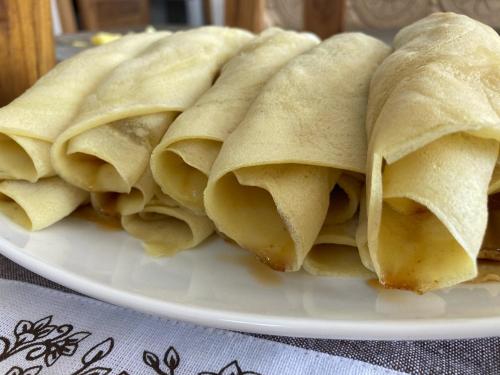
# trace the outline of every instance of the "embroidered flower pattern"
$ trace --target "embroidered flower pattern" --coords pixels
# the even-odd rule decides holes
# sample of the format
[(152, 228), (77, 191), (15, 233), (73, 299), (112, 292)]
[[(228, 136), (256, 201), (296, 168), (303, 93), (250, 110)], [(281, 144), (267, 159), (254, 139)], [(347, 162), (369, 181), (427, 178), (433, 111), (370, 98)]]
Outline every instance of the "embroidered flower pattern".
[(42, 366), (36, 366), (28, 368), (23, 370), (23, 369), (17, 366), (13, 366), (6, 374), (7, 375), (35, 375), (39, 374), (42, 369)]
[(197, 375), (259, 375), (261, 374), (255, 372), (249, 371), (242, 371), (242, 370), (239, 365), (238, 361), (233, 361), (227, 365), (218, 372), (202, 372)]
[(90, 335), (90, 332), (73, 332), (73, 326), (68, 324), (59, 326), (52, 325), (52, 316), (48, 316), (35, 322), (24, 320), (19, 321), (14, 329), (13, 334), (14, 338), (10, 340), (6, 337), (0, 337), (0, 362), (18, 353), (25, 353), (25, 359), (31, 361), (43, 358), (45, 366), (49, 367), (53, 365), (63, 356), (72, 356), (78, 348), (78, 344)]
[(155, 354), (148, 351), (144, 351), (143, 356), (143, 362), (154, 370), (156, 374), (161, 375), (175, 375), (175, 369), (179, 366), (180, 360), (179, 354), (177, 352), (174, 347), (171, 346), (166, 350), (163, 360), (164, 365), (165, 363), (166, 369), (162, 371), (159, 357)]
[[(71, 357), (77, 353), (80, 343), (92, 334), (86, 331), (76, 331), (71, 324), (56, 325), (52, 324), (53, 316), (48, 316), (34, 322), (22, 320), (17, 323), (13, 331), (12, 337), (6, 337), (0, 336), (0, 363), (18, 354), (22, 354), (27, 361), (40, 361), (44, 364), (29, 367), (24, 369), (18, 365), (12, 367), (3, 375), (40, 375), (44, 367), (48, 368), (54, 365), (63, 357)], [(91, 348), (81, 357), (79, 367), (70, 375), (129, 375), (127, 371), (116, 372), (111, 368), (102, 366), (98, 364), (114, 350), (114, 339), (109, 337)], [(162, 362), (156, 353), (148, 351), (143, 352), (143, 362), (157, 375), (174, 375), (181, 362), (179, 352), (171, 345), (163, 355)], [(196, 375), (262, 375), (256, 372), (242, 370), (238, 362), (234, 360), (217, 372), (203, 371)]]

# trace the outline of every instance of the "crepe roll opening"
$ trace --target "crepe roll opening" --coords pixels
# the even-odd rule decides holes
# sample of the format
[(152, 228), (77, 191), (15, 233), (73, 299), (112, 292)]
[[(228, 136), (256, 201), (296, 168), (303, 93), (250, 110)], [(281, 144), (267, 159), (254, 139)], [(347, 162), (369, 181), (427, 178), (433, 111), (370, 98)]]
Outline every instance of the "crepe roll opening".
[(193, 166), (188, 164), (182, 157), (175, 152), (167, 149), (160, 154), (158, 162), (160, 166), (155, 174), (155, 179), (160, 186), (162, 191), (178, 201), (185, 206), (200, 211), (204, 211), (203, 198), (203, 193), (208, 181), (208, 177), (202, 172)]
[(78, 171), (74, 177), (68, 178), (65, 174), (64, 178), (69, 182), (83, 188), (88, 191), (101, 191), (128, 192), (129, 186), (122, 175), (107, 161), (98, 156), (85, 153), (86, 150), (76, 151), (70, 147), (67, 156), (70, 168), (77, 168)]
[(187, 222), (172, 216), (154, 211), (154, 207), (149, 209), (139, 213), (122, 217), (122, 224), (125, 230), (134, 236), (144, 241), (144, 247), (149, 254), (155, 256), (168, 256), (173, 255), (179, 251), (186, 248), (186, 244), (191, 244), (194, 234)]
[(91, 193), (91, 202), (92, 206), (95, 210), (101, 214), (108, 216), (115, 216), (119, 214), (119, 212), (117, 209), (117, 202), (121, 193), (107, 192), (109, 193)]
[(488, 259), (500, 261), (500, 193), (496, 193), (488, 196), (488, 226), (486, 231), (478, 258), (483, 259)]
[(351, 213), (352, 209), (352, 201), (349, 196), (348, 193), (337, 184), (336, 184), (334, 188), (330, 194), (330, 203), (328, 212), (331, 216), (335, 218), (335, 222), (342, 222), (346, 220), (353, 215), (355, 211)]
[(359, 206), (362, 184), (358, 179), (344, 172), (340, 177), (334, 188), (330, 194), (330, 202), (328, 210), (327, 218), (326, 220), (332, 224), (337, 224), (345, 222), (353, 217), (358, 210)]
[(0, 211), (4, 214), (10, 219), (17, 224), (29, 230), (33, 230), (33, 225), (32, 221), (24, 208), (12, 197), (4, 193), (0, 192)]
[(129, 193), (117, 193), (113, 192), (99, 193), (91, 193), (91, 199), (92, 205), (96, 211), (107, 216), (130, 215), (141, 211), (147, 203), (147, 199), (144, 194), (140, 189), (133, 187)]
[(166, 148), (155, 153), (152, 158), (152, 167), (155, 180), (161, 188), (163, 192), (176, 200), (182, 205), (198, 213), (202, 214), (205, 212), (203, 198), (203, 194), (208, 182), (208, 173), (220, 149), (220, 142), (208, 140), (184, 140), (173, 144)]
[(220, 216), (230, 217), (222, 231), (232, 238), (243, 247), (256, 253), (261, 260), (277, 270), (285, 270), (285, 265), (294, 262), (294, 242), (284, 221), (280, 215), (270, 193), (264, 189), (259, 187), (241, 185), (234, 174), (230, 173), (219, 180), (218, 188), (223, 194), (216, 194), (220, 199), (213, 203), (218, 204)]
[(319, 244), (314, 246), (308, 254), (303, 266), (305, 271), (316, 276), (324, 276), (352, 278), (373, 277), (373, 273), (363, 266), (358, 252), (356, 247), (342, 244)]
[[(303, 259), (314, 243), (326, 214), (328, 196), (332, 183), (328, 168), (290, 164), (249, 167), (239, 169), (220, 178), (205, 198), (208, 213), (220, 231), (244, 248), (253, 252), (265, 263), (277, 271), (295, 271), (301, 267)], [(210, 209), (206, 202), (210, 201)]]
[(5, 134), (0, 134), (0, 179), (20, 179), (35, 182), (37, 178), (37, 172), (33, 161), (29, 153), (22, 143), (23, 137), (12, 137)]
[[(357, 215), (360, 201), (362, 183), (359, 179), (343, 172), (336, 184), (330, 193), (330, 199), (327, 214), (321, 230), (316, 240), (316, 244), (329, 243), (337, 243), (355, 246), (355, 230), (358, 222)], [(344, 242), (347, 237), (349, 242)]]
[(178, 201), (185, 206), (200, 211), (204, 211), (203, 200), (203, 193), (209, 178), (203, 173), (194, 167), (186, 163), (181, 157), (172, 151), (166, 150), (161, 157), (161, 161), (162, 167), (157, 180), (163, 191)]
[(88, 193), (65, 182), (58, 177), (49, 177), (51, 178), (42, 179), (34, 183), (18, 180), (7, 180), (0, 183), (0, 210), (8, 216), (15, 222), (30, 230), (39, 230), (49, 226), (57, 222), (68, 215), (88, 199)]
[(390, 287), (415, 290), (420, 292), (453, 284), (473, 278), (477, 274), (476, 259), (487, 223), (487, 191), (499, 147), (492, 141), (479, 139), (463, 134), (457, 133), (440, 138), (392, 163), (383, 167), (382, 180), (383, 199), (378, 244), (379, 249), (378, 262), (382, 267), (381, 282)]
[(310, 274), (321, 276), (348, 277), (370, 277), (374, 275), (363, 266), (356, 243), (356, 230), (358, 226), (358, 212), (361, 195), (362, 179), (347, 172), (343, 172), (330, 194), (330, 203), (325, 221), (315, 245), (307, 255), (303, 267)]
[[(442, 222), (430, 210), (423, 210), (405, 211), (406, 207), (394, 209), (394, 201), (391, 205), (384, 201), (379, 238), (379, 246), (385, 250), (380, 253), (380, 263), (386, 266), (382, 281), (385, 286), (397, 288), (424, 291), (435, 288), (442, 281), (438, 278), (459, 280), (473, 277), (475, 272), (475, 261), (456, 240)], [(418, 203), (412, 202), (409, 205), (419, 207)]]
[(95, 192), (110, 192), (129, 193), (132, 187), (140, 178), (148, 166), (152, 150), (160, 140), (175, 114), (167, 112), (144, 115), (126, 118), (86, 129), (68, 138), (65, 142), (57, 141), (53, 151), (53, 162), (57, 171), (65, 180), (85, 190)]

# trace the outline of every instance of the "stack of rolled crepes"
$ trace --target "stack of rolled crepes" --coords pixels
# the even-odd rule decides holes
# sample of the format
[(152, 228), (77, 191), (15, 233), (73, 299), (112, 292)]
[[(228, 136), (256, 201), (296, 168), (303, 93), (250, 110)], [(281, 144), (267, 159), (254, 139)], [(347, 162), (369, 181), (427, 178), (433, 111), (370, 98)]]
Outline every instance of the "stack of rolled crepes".
[(60, 64), (20, 98), (0, 110), (0, 183), (0, 210), (28, 229), (41, 229), (65, 217), (80, 205), (89, 204), (102, 215), (119, 217), (124, 230), (143, 241), (150, 254), (167, 256), (199, 244), (216, 230), (221, 236), (254, 253), (259, 259), (277, 271), (296, 271), (302, 268), (314, 275), (372, 277), (374, 271), (384, 286), (419, 291), (441, 288), (475, 278), (478, 272), (477, 259), (500, 260), (500, 37), (491, 28), (464, 16), (440, 12), (401, 30), (394, 39), (394, 50), (377, 39), (358, 33), (343, 33), (320, 42), (314, 35), (271, 28), (256, 36), (240, 30), (217, 27), (205, 27), (184, 32), (131, 35), (104, 46), (92, 49)]
[(109, 215), (120, 215), (124, 229), (145, 241), (147, 249), (155, 253), (163, 252), (170, 253), (195, 246), (212, 233), (213, 225), (206, 216), (200, 216), (160, 196), (151, 175), (149, 164), (152, 150), (160, 141), (169, 126), (178, 114), (190, 107), (212, 84), (224, 63), (232, 57), (253, 38), (251, 34), (240, 30), (216, 27), (206, 27), (184, 32), (179, 32), (158, 40), (137, 56), (122, 63), (83, 101), (78, 114), (67, 129), (58, 137), (51, 150), (51, 160), (56, 171), (64, 180), (91, 193), (91, 202), (97, 210)]
[(8, 105), (0, 109), (0, 180), (4, 180), (0, 185), (0, 210), (5, 213), (14, 221), (31, 230), (38, 230), (51, 225), (68, 215), (81, 204), (88, 200), (88, 193), (67, 183), (56, 176), (50, 158), (50, 149), (57, 136), (71, 124), (86, 97), (94, 92), (102, 80), (122, 63), (138, 55), (155, 42), (167, 36), (167, 32), (129, 35), (114, 43), (85, 51), (59, 64), (21, 96)]
[[(241, 30), (217, 27), (206, 27), (173, 34), (162, 32), (131, 35), (109, 44), (86, 51), (60, 64), (18, 99), (0, 110), (0, 178), (6, 180), (0, 183), (0, 209), (18, 223), (32, 230), (41, 229), (62, 219), (79, 206), (90, 201), (98, 210), (110, 215), (122, 215), (123, 226), (132, 233), (148, 241), (150, 231), (144, 230), (141, 221), (151, 222), (151, 227), (167, 230), (168, 235), (161, 236), (165, 252), (194, 246), (212, 233), (213, 225), (207, 217), (193, 214), (159, 193), (151, 177), (149, 162), (152, 149), (156, 146), (175, 117), (193, 104), (200, 95), (209, 88), (223, 65), (253, 38), (253, 34)], [(158, 248), (156, 233), (150, 240), (152, 248)]]
[[(382, 284), (390, 287), (424, 291), (448, 286), (474, 278), (477, 274), (477, 260), (490, 216), (493, 235), (497, 235), (500, 230), (495, 209), (495, 194), (499, 187), (498, 173), (492, 174), (498, 162), (500, 134), (500, 37), (493, 29), (467, 17), (453, 14), (434, 14), (401, 30), (394, 39), (395, 50), (376, 71), (371, 83), (366, 126), (369, 140), (367, 170), (367, 220), (366, 233), (360, 233), (359, 246), (369, 252), (372, 264)], [(488, 215), (488, 197), (491, 193), (491, 211)]]

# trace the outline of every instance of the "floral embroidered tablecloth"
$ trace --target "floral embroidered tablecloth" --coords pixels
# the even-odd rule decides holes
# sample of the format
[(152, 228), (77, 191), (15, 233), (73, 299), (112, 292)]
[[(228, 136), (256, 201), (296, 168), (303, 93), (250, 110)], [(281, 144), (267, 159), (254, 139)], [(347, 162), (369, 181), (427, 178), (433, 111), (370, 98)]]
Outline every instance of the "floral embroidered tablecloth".
[(211, 375), (352, 374), (394, 375), (399, 372), (356, 360), (321, 353), (234, 332), (203, 327), (179, 321), (169, 320), (145, 314), (78, 295), (54, 290), (27, 283), (2, 279), (0, 283), (0, 374), (16, 375), (53, 374), (94, 375), (127, 375), (138, 374), (181, 375), (186, 374)]
[(500, 338), (439, 341), (388, 341), (384, 342), (311, 339), (243, 334), (195, 326), (187, 323), (164, 320), (83, 297), (76, 293), (37, 275), (0, 256), (0, 375), (65, 374), (99, 375), (104, 374), (166, 374), (170, 375), (197, 374), (247, 375), (254, 374), (393, 374), (392, 370), (415, 374), (500, 374)]

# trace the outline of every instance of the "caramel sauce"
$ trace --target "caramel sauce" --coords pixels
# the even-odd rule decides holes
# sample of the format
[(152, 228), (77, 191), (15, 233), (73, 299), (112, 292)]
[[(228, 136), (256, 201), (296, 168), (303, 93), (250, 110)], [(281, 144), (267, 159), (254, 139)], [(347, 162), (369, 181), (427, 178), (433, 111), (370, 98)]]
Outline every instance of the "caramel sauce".
[[(256, 254), (256, 259), (258, 264), (266, 265), (265, 266), (265, 268), (268, 269), (280, 272), (285, 272), (285, 266), (283, 266), (279, 264), (271, 262), (270, 258), (264, 256), (260, 256), (258, 255), (258, 251), (255, 251), (251, 249), (244, 249)], [(240, 246), (237, 242), (232, 239), (224, 234), (225, 233), (221, 232), (216, 228), (215, 231), (224, 241), (225, 242), (233, 245)]]
[(72, 213), (72, 217), (74, 217), (88, 221), (90, 221), (100, 228), (109, 231), (114, 231), (121, 230), (122, 228), (119, 217), (104, 216), (96, 211), (90, 206), (82, 206)]
[(373, 288), (378, 290), (383, 289), (384, 289), (384, 287), (379, 281), (377, 278), (373, 278), (366, 280), (367, 285)]
[(497, 260), (478, 259), (478, 275), (474, 279), (464, 282), (467, 284), (474, 284), (490, 282), (500, 282), (500, 262), (496, 261)]
[(500, 282), (500, 278), (498, 275), (492, 274), (485, 274), (483, 275), (479, 275), (475, 278), (474, 279), (463, 282), (462, 284), (475, 284), (492, 283), (496, 283)]
[(224, 254), (221, 254), (218, 258), (220, 261), (237, 265), (243, 267), (249, 273), (252, 278), (260, 284), (267, 287), (279, 286), (284, 281), (279, 274), (260, 262), (255, 258), (249, 255), (240, 255), (236, 256)]
[(425, 290), (415, 290), (411, 287), (408, 287), (404, 285), (400, 285), (382, 284), (378, 279), (374, 278), (373, 278), (366, 281), (367, 285), (379, 291), (384, 289), (389, 290), (396, 290), (407, 291), (412, 292), (418, 295), (422, 295), (427, 291)]

